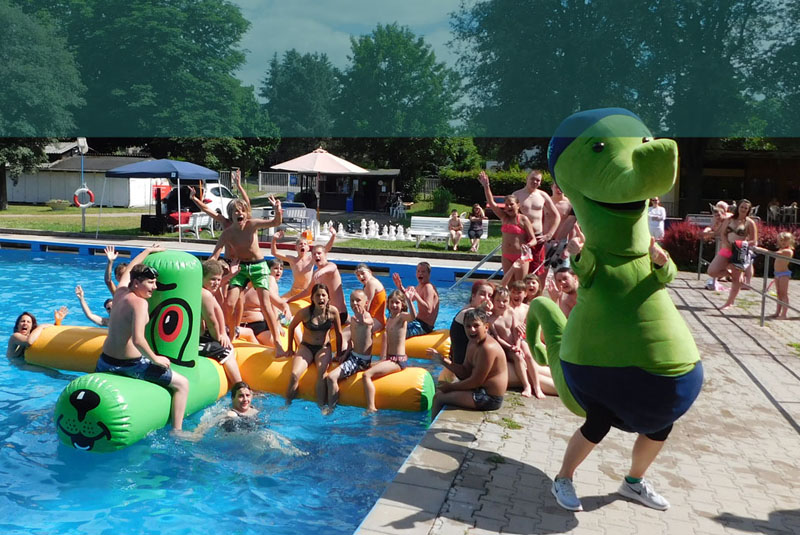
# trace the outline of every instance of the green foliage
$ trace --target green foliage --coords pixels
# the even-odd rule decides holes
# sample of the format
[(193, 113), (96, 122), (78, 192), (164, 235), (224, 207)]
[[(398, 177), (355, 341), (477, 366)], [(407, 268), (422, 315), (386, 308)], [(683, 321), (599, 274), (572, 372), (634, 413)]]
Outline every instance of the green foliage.
[(454, 200), (454, 196), (447, 188), (440, 187), (433, 191), (432, 196), (432, 204), (433, 210), (443, 216), (449, 215), (450, 209), (450, 205)]
[(457, 73), (439, 61), (424, 39), (416, 36), (407, 28), (394, 23), (387, 25), (378, 24), (371, 34), (351, 39), (351, 63), (342, 75), (342, 86), (337, 108), (336, 131), (338, 135), (370, 137), (401, 136), (439, 136), (451, 133), (450, 122), (456, 118), (455, 104), (459, 96), (459, 79)]
[[(692, 223), (682, 221), (670, 224), (666, 230), (661, 245), (668, 253), (679, 269), (696, 270), (699, 251), (699, 244), (702, 237), (702, 228)], [(713, 240), (704, 244), (704, 253), (703, 258), (710, 262), (714, 258), (715, 248)]]
[(256, 104), (253, 88), (243, 87), (234, 74), (244, 64), (245, 54), (237, 45), (249, 26), (236, 5), (226, 0), (60, 0), (28, 0), (26, 7), (46, 12), (59, 22), (80, 64), (81, 80), (87, 86), (86, 105), (75, 115), (79, 129), (88, 135), (167, 136), (173, 135), (236, 136), (274, 133), (267, 117)]
[(23, 136), (60, 135), (74, 131), (75, 124), (73, 113), (85, 103), (81, 95), (85, 89), (80, 80), (75, 59), (68, 49), (66, 41), (57, 27), (45, 18), (29, 15), (4, 0), (0, 0), (0, 26), (4, 30), (0, 45), (0, 55), (3, 67), (3, 87), (0, 91), (0, 137)]
[(284, 136), (299, 137), (331, 135), (333, 124), (333, 113), (332, 106), (339, 89), (338, 81), (339, 71), (330, 62), (326, 54), (318, 53), (301, 55), (296, 49), (285, 52), (280, 62), (276, 54), (272, 59), (260, 89), (259, 95), (266, 100), (266, 108)]
[(26, 172), (34, 170), (36, 166), (47, 161), (47, 157), (45, 153), (45, 147), (51, 140), (47, 138), (0, 138), (0, 210), (8, 210), (7, 182), (6, 177), (7, 171), (15, 185), (21, 172)]
[(223, 169), (235, 166), (242, 167), (244, 174), (253, 174), (266, 165), (267, 158), (274, 150), (278, 143), (278, 139), (270, 138), (209, 138), (193, 137), (191, 138), (156, 138), (148, 141), (147, 148), (154, 157), (186, 160), (213, 169)]
[(447, 151), (448, 159), (447, 166), (451, 169), (459, 171), (467, 171), (481, 167), (482, 160), (477, 148), (472, 138), (462, 137), (448, 138), (445, 142), (445, 150)]
[[(465, 171), (456, 171), (444, 169), (438, 173), (443, 187), (454, 193), (457, 201), (470, 205), (476, 202), (484, 203), (485, 198), (483, 188), (477, 179), (480, 169)], [(527, 171), (511, 170), (509, 171), (487, 171), (490, 182), (493, 195), (507, 195), (526, 186)], [(552, 178), (548, 171), (543, 171), (542, 189), (551, 190)]]

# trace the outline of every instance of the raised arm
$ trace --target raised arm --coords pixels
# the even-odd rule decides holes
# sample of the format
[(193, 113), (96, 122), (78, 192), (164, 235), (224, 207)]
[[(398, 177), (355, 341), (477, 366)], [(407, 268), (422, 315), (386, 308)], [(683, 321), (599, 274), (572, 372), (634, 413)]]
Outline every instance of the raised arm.
[(332, 248), (337, 235), (335, 229), (331, 228), (329, 230), (330, 234), (330, 237), (328, 241), (325, 246), (326, 253), (330, 252)]
[(251, 206), (251, 202), (249, 197), (246, 192), (241, 183), (241, 169), (236, 168), (232, 174), (232, 178), (241, 197), (246, 202), (248, 206)]
[(134, 266), (142, 263), (149, 254), (164, 251), (163, 245), (155, 244), (141, 251), (136, 257), (135, 256), (126, 267), (119, 281), (119, 286), (127, 286), (130, 281), (130, 272)]
[(202, 201), (196, 197), (196, 193), (193, 187), (190, 186), (189, 189), (190, 194), (190, 198), (198, 208), (199, 210), (208, 215), (214, 220), (218, 223), (224, 228), (224, 224), (227, 220), (224, 216), (210, 209), (207, 204)]
[(405, 290), (404, 296), (406, 303), (408, 307), (408, 311), (403, 314), (403, 319), (409, 322), (415, 320), (417, 316), (417, 312), (414, 305), (412, 298), (413, 296), (417, 295), (416, 289), (414, 287), (410, 287)]
[(113, 265), (118, 256), (113, 245), (107, 245), (104, 251), (107, 258), (107, 262), (104, 279), (106, 285), (113, 297), (117, 287), (113, 280)]
[(277, 239), (283, 236), (283, 231), (279, 231), (274, 234), (271, 241), (271, 254), (279, 260), (292, 266), (294, 265), (293, 262), (296, 261), (296, 258), (290, 257), (279, 253), (277, 247)]
[(88, 319), (94, 323), (99, 326), (107, 326), (107, 322), (108, 318), (104, 318), (92, 312), (89, 307), (85, 300), (84, 292), (81, 286), (77, 285), (75, 288), (75, 293), (78, 298), (82, 308), (84, 314)]
[(261, 219), (252, 219), (253, 223), (257, 229), (261, 229), (266, 228), (275, 227), (279, 226), (282, 222), (282, 213), (281, 202), (272, 195), (271, 194), (268, 198), (275, 208), (275, 217), (269, 220)]
[(486, 199), (488, 205), (501, 221), (505, 219), (506, 215), (499, 207), (496, 203), (493, 195), (490, 188), (489, 180), (488, 176), (485, 171), (481, 171), (478, 178), (483, 187)]

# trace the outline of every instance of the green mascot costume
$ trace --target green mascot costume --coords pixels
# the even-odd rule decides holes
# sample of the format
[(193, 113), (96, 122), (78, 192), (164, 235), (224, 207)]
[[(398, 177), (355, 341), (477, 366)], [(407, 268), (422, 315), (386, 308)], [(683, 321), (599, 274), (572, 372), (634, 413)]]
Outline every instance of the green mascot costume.
[(545, 363), (549, 365), (561, 400), (573, 412), (587, 419), (570, 440), (561, 470), (553, 483), (553, 493), (561, 506), (574, 511), (582, 508), (572, 485), (572, 473), (595, 445), (601, 441), (612, 426), (640, 434), (633, 449), (633, 466), (618, 492), (656, 509), (665, 510), (669, 505), (642, 476), (659, 451), (677, 419), (686, 412), (699, 394), (704, 372), (694, 340), (664, 287), (674, 278), (677, 269), (669, 257), (650, 237), (647, 216), (647, 200), (672, 189), (677, 171), (677, 143), (667, 139), (655, 139), (637, 116), (625, 109), (611, 108), (576, 113), (562, 122), (549, 144), (548, 159), (553, 178), (569, 199), (586, 241), (576, 238), (571, 241), (572, 266), (580, 282), (577, 303), (567, 321), (556, 304), (546, 298), (538, 298), (531, 304), (528, 321), (528, 340), (538, 340), (541, 327), (547, 346)]

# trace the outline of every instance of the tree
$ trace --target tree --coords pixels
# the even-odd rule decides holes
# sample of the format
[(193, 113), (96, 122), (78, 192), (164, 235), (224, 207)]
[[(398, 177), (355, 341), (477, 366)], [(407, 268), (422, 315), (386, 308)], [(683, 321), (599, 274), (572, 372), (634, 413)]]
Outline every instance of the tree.
[(562, 119), (578, 110), (610, 106), (628, 108), (640, 115), (657, 134), (679, 136), (689, 208), (700, 201), (703, 155), (707, 136), (730, 135), (734, 124), (738, 135), (754, 122), (748, 119), (757, 112), (755, 89), (762, 86), (753, 76), (755, 65), (764, 61), (774, 34), (771, 23), (785, 15), (785, 3), (774, 0), (689, 0), (678, 2), (659, 0), (644, 3), (631, 0), (604, 2), (593, 0), (554, 0), (520, 3), (509, 0), (485, 0), (463, 6), (453, 17), (454, 45), (462, 51), (459, 66), (475, 106), (466, 118), (472, 131), (481, 135), (501, 137), (550, 136)]
[(4, 35), (0, 42), (0, 56), (3, 60), (3, 88), (0, 92), (0, 210), (8, 210), (7, 171), (13, 179), (23, 172), (32, 170), (46, 159), (44, 148), (49, 140), (31, 136), (64, 135), (74, 130), (73, 112), (84, 103), (81, 94), (84, 89), (80, 82), (74, 58), (67, 49), (65, 41), (56, 28), (45, 19), (29, 15), (4, 0), (0, 0), (0, 27), (4, 28)]
[(322, 53), (306, 54), (302, 55), (294, 49), (284, 52), (282, 60), (275, 54), (271, 60), (259, 93), (266, 101), (266, 109), (277, 125), (283, 137), (326, 137), (331, 135), (333, 126), (333, 104), (337, 94), (339, 85), (338, 81), (339, 71), (330, 62), (326, 54)]
[(452, 132), (451, 123), (456, 117), (455, 105), (459, 96), (459, 75), (443, 63), (436, 61), (436, 56), (424, 39), (416, 36), (406, 27), (379, 24), (371, 34), (351, 39), (351, 62), (342, 75), (342, 88), (337, 107), (336, 134), (343, 136), (381, 137), (392, 136), (423, 136), (428, 137), (448, 135)]
[(226, 0), (30, 0), (26, 5), (49, 13), (61, 23), (80, 62), (81, 77), (88, 89), (86, 96), (88, 104), (77, 117), (78, 127), (90, 136), (253, 135), (271, 129), (270, 125), (254, 125), (243, 107), (243, 92), (249, 91), (251, 101), (256, 102), (252, 88), (243, 87), (234, 74), (244, 62), (245, 54), (237, 45), (249, 25), (237, 6)]
[(245, 175), (258, 172), (264, 165), (269, 155), (274, 151), (278, 144), (279, 138), (233, 138), (229, 137), (211, 138), (191, 137), (193, 138), (156, 138), (148, 141), (146, 146), (153, 156), (157, 158), (183, 159), (213, 169), (226, 169), (234, 166), (241, 167)]

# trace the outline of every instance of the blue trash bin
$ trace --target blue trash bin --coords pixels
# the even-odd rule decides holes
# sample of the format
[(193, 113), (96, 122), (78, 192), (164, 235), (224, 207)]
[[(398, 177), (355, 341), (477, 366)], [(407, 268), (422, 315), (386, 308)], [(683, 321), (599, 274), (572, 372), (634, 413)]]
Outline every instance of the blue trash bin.
[(295, 195), (295, 193), (293, 192), (287, 192), (286, 199), (286, 201), (290, 202), (294, 201)]
[(347, 213), (352, 213), (354, 210), (354, 205), (353, 198), (347, 198), (346, 201), (346, 205), (345, 209)]

